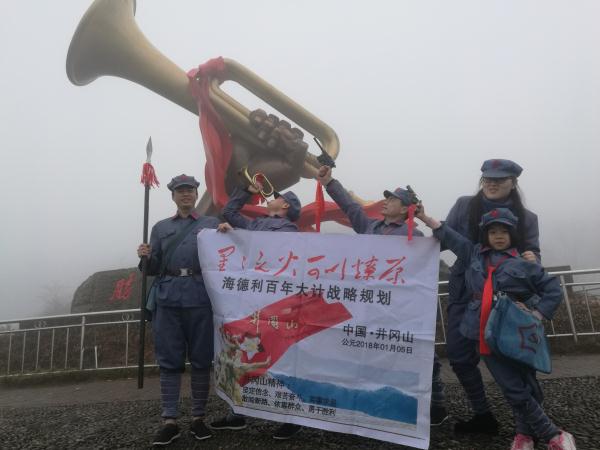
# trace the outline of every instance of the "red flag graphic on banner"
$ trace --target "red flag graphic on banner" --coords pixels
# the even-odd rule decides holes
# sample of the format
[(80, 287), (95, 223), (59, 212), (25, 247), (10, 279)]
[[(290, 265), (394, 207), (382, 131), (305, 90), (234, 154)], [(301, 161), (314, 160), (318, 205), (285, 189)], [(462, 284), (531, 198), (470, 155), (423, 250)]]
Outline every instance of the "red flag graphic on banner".
[(265, 365), (251, 372), (247, 373), (237, 381), (241, 387), (248, 382), (250, 378), (262, 375), (283, 356), (289, 347), (303, 339), (351, 318), (352, 316), (343, 304), (339, 303), (327, 304), (321, 296), (296, 294), (271, 304), (247, 317), (223, 325), (223, 330), (225, 334), (237, 340), (242, 351), (241, 363), (248, 363), (269, 361)]

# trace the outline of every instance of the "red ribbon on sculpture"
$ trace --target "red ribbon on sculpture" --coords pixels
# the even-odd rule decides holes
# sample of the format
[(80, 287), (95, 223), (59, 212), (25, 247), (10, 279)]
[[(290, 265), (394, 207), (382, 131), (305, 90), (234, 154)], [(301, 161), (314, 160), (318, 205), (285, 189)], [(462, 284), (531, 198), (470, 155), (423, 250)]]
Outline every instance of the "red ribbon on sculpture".
[(220, 208), (227, 202), (228, 197), (224, 188), (225, 175), (232, 155), (232, 143), (228, 132), (220, 116), (213, 107), (209, 97), (209, 87), (211, 78), (222, 78), (225, 70), (225, 64), (222, 56), (210, 60), (196, 69), (189, 71), (187, 75), (190, 80), (191, 94), (196, 99), (198, 106), (200, 127), (206, 155), (205, 178), (208, 191), (211, 195), (214, 204)]
[[(230, 136), (220, 116), (214, 108), (209, 98), (209, 86), (212, 78), (224, 78), (225, 70), (225, 62), (221, 56), (210, 60), (196, 69), (190, 70), (187, 74), (189, 81), (191, 93), (198, 106), (200, 128), (203, 140), (206, 156), (205, 177), (207, 189), (215, 206), (220, 209), (228, 202), (228, 196), (225, 190), (225, 177), (232, 154), (232, 144)], [(301, 231), (316, 231), (313, 227), (318, 218), (318, 222), (332, 220), (346, 226), (351, 226), (346, 216), (335, 203), (318, 200), (302, 208), (300, 217), (296, 223)], [(252, 218), (266, 215), (266, 208), (248, 203), (242, 210), (244, 214)], [(377, 202), (362, 208), (369, 217), (380, 218), (381, 202)]]

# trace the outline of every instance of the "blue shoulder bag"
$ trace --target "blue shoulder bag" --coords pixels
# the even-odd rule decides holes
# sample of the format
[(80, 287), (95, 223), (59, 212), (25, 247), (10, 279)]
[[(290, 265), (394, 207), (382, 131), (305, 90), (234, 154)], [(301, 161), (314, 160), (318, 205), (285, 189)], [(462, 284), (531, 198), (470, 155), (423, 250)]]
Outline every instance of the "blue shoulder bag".
[(484, 336), (487, 343), (493, 352), (524, 364), (543, 373), (550, 373), (552, 368), (549, 347), (542, 322), (529, 312), (521, 310), (506, 294), (501, 294), (496, 300), (486, 325)]

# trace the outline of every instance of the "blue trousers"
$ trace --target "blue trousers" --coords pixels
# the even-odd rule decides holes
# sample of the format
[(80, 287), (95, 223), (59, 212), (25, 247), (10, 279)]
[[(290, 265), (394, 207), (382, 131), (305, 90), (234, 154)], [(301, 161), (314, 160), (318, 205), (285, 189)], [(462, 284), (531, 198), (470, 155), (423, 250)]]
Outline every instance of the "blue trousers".
[(445, 394), (444, 390), (445, 386), (441, 378), (441, 364), (438, 358), (436, 353), (434, 353), (434, 359), (432, 377), (432, 386), (431, 403), (432, 407), (445, 407)]
[(450, 302), (447, 309), (448, 323), (446, 340), (448, 358), (451, 366), (466, 393), (472, 409), (477, 414), (487, 413), (490, 409), (486, 396), (481, 373), (478, 367), (480, 357), (478, 348), (479, 342), (465, 337), (460, 332), (460, 325), (468, 303), (460, 302)]
[(193, 368), (198, 369), (210, 368), (213, 356), (213, 317), (211, 308), (202, 307), (188, 308), (176, 308), (157, 305), (153, 315), (152, 326), (154, 338), (156, 360), (162, 371), (184, 372), (186, 357), (188, 358)]
[(536, 371), (518, 362), (499, 355), (492, 354), (484, 357), (484, 361), (503, 393), (506, 399), (512, 408), (516, 425), (516, 433), (519, 433), (539, 438), (546, 442), (559, 433), (560, 431), (545, 413), (542, 408), (543, 394), (536, 377)]

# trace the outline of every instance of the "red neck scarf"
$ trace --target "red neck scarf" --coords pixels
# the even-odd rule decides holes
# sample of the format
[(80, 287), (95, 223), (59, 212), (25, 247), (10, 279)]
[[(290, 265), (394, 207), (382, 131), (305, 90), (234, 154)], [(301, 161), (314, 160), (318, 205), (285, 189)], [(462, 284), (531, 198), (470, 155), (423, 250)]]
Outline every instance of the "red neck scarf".
[(493, 274), (497, 267), (499, 267), (502, 262), (508, 258), (508, 254), (499, 259), (495, 266), (489, 263), (489, 258), (486, 258), (487, 273), (488, 272), (482, 295), (482, 302), (480, 316), (479, 344), (480, 355), (487, 355), (491, 354), (490, 348), (485, 341), (484, 337), (485, 329), (492, 308), (493, 290)]

